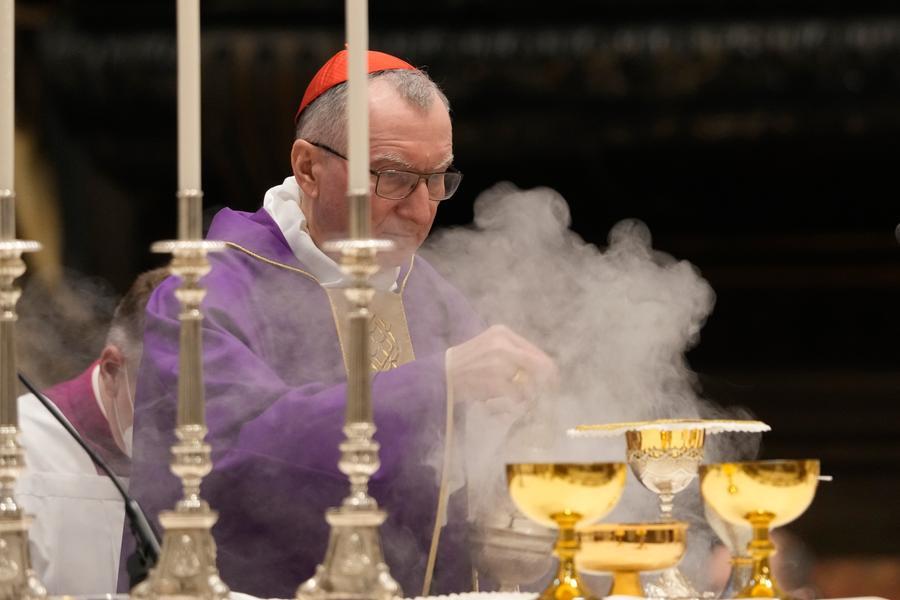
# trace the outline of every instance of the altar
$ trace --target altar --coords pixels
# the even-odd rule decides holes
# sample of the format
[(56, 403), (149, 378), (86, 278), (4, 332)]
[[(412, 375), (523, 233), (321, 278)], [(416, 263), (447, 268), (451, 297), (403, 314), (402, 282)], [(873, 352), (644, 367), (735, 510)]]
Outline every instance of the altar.
[[(153, 252), (170, 255), (170, 278), (151, 299), (135, 412), (142, 417), (133, 465), (142, 470), (129, 486), (84, 444), (87, 468), (111, 478), (100, 496), (128, 516), (129, 595), (64, 596), (46, 588), (29, 534), (33, 518), (16, 496), (41, 497), (27, 481), (16, 390), (17, 278), (26, 271), (21, 255), (40, 250), (40, 243), (17, 239), (13, 169), (14, 46), (0, 46), (0, 397), (0, 599), (103, 598), (242, 600), (257, 598), (232, 589), (236, 577), (265, 590), (268, 574), (283, 575), (262, 553), (290, 567), (322, 550), (289, 592), (298, 600), (578, 600), (645, 597), (678, 600), (789, 598), (795, 591), (780, 583), (777, 531), (814, 509), (831, 479), (827, 464), (814, 457), (762, 459), (706, 450), (717, 436), (765, 436), (773, 427), (752, 418), (720, 418), (696, 393), (684, 354), (711, 309), (715, 294), (690, 265), (654, 250), (647, 226), (626, 219), (612, 229), (607, 249), (572, 243), (568, 219), (555, 196), (529, 213), (527, 196), (511, 215), (483, 202), (476, 216), (487, 231), (498, 231), (497, 214), (522, 231), (533, 225), (536, 242), (630, 266), (641, 275), (632, 280), (617, 271), (579, 269), (568, 281), (588, 288), (589, 281), (644, 312), (633, 322), (619, 304), (605, 304), (606, 315), (645, 342), (659, 329), (679, 343), (608, 344), (606, 363), (631, 360), (638, 376), (595, 392), (599, 397), (646, 403), (632, 420), (617, 420), (606, 407), (552, 413), (565, 403), (571, 355), (543, 350), (502, 323), (483, 328), (464, 298), (416, 253), (431, 225), (437, 204), (453, 196), (463, 177), (451, 164), (449, 101), (422, 70), (397, 57), (369, 50), (368, 1), (346, 0), (346, 43), (313, 78), (294, 119), (299, 132), (318, 98), (329, 99), (344, 118), (341, 147), (298, 135), (291, 152), (294, 175), (269, 191), (263, 209), (250, 216), (226, 209), (217, 226), (271, 236), (258, 247), (204, 233), (200, 140), (200, 0), (177, 0), (178, 182), (174, 239), (155, 242)], [(299, 300), (311, 323), (249, 321), (266, 302)], [(297, 357), (270, 341), (310, 332), (331, 344)], [(694, 567), (727, 570), (727, 581), (714, 591), (684, 569), (688, 554)], [(259, 481), (281, 482), (299, 480), (287, 511)], [(0, 0), (0, 39), (14, 40), (14, 1)], [(491, 452), (482, 453), (476, 420), (499, 423)], [(262, 287), (263, 274), (310, 288), (310, 303), (293, 288)], [(662, 374), (654, 397), (633, 384), (652, 371)], [(306, 437), (321, 430), (331, 445), (319, 447), (290, 432), (301, 424)], [(421, 80), (398, 92), (390, 77), (370, 83), (386, 72)], [(386, 123), (412, 140), (409, 144), (372, 134)], [(521, 460), (510, 460), (501, 444), (526, 440)], [(573, 302), (562, 314), (601, 312), (593, 302)], [(146, 516), (130, 494), (137, 489), (158, 508)], [(690, 306), (668, 323), (663, 309), (687, 298)], [(341, 376), (339, 382), (290, 378), (298, 372)], [(581, 332), (554, 313), (554, 327), (574, 338)], [(297, 523), (304, 516), (302, 535), (269, 540)], [(104, 420), (107, 416), (96, 370), (91, 381)], [(164, 478), (147, 456), (167, 452)], [(325, 210), (310, 203), (329, 194), (341, 201)], [(220, 401), (236, 388), (244, 402), (223, 405)], [(482, 481), (473, 477), (475, 463), (493, 469)], [(643, 419), (663, 404), (675, 415)], [(672, 285), (657, 297), (651, 284), (665, 279)], [(342, 226), (322, 234), (315, 219)], [(495, 493), (476, 508), (472, 493)], [(54, 416), (67, 432), (80, 439), (65, 417)], [(464, 566), (455, 582), (448, 574), (450, 563)], [(470, 591), (433, 596), (441, 586)], [(401, 586), (399, 574), (417, 583), (422, 589)], [(258, 381), (241, 370), (253, 363)], [(398, 396), (423, 402), (396, 405)], [(418, 222), (419, 228), (382, 226)], [(377, 141), (390, 151), (371, 153)], [(650, 360), (668, 352), (672, 362)], [(235, 564), (258, 560), (242, 572)], [(591, 351), (602, 344), (588, 334)], [(576, 448), (577, 461), (561, 450)], [(403, 209), (407, 220), (390, 220)]]

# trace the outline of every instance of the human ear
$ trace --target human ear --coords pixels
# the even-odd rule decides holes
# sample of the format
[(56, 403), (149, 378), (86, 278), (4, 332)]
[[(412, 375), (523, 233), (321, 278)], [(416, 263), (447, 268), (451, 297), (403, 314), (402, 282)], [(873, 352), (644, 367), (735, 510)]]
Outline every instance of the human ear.
[(313, 168), (315, 162), (316, 150), (314, 146), (307, 141), (302, 139), (296, 139), (292, 147), (291, 154), (291, 163), (294, 176), (305, 197), (313, 198), (317, 198), (319, 191), (319, 180)]
[(121, 383), (120, 379), (120, 375), (125, 365), (125, 358), (120, 348), (113, 344), (107, 344), (102, 351), (100, 357), (100, 384), (105, 394), (110, 398), (115, 396)]

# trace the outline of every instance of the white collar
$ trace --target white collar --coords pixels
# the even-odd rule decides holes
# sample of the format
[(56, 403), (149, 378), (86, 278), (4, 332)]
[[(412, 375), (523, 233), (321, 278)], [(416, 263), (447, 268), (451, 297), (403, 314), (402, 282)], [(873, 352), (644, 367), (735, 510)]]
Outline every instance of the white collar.
[(105, 408), (102, 401), (99, 378), (100, 372), (100, 365), (99, 363), (94, 366), (91, 375), (91, 381), (93, 394), (103, 416), (108, 420)]
[[(304, 265), (323, 287), (336, 287), (344, 280), (345, 276), (338, 264), (318, 248), (309, 234), (306, 218), (300, 207), (302, 192), (294, 177), (290, 176), (286, 178), (282, 184), (269, 188), (264, 197), (263, 207), (277, 224), (296, 258)], [(395, 268), (379, 272), (371, 280), (372, 285), (377, 289), (394, 291), (398, 287), (396, 281), (401, 269)]]

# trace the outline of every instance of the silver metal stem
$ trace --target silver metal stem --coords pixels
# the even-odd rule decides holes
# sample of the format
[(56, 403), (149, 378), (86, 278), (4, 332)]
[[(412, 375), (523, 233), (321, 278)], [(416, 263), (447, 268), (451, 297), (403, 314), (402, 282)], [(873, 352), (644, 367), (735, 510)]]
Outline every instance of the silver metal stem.
[(194, 189), (181, 190), (177, 193), (178, 203), (178, 239), (183, 240), (198, 240), (202, 238), (202, 207), (203, 191)]

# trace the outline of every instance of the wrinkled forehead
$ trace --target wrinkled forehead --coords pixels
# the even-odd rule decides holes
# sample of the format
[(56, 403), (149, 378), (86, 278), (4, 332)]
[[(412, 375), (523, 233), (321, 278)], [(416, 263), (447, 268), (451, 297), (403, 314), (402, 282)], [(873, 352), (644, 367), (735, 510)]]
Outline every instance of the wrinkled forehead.
[(453, 159), (452, 127), (448, 111), (437, 94), (433, 93), (432, 102), (425, 108), (405, 100), (392, 86), (383, 82), (376, 87), (376, 79), (370, 89), (370, 140), (373, 163), (378, 160), (389, 161), (396, 166), (412, 169), (434, 169), (448, 166)]

